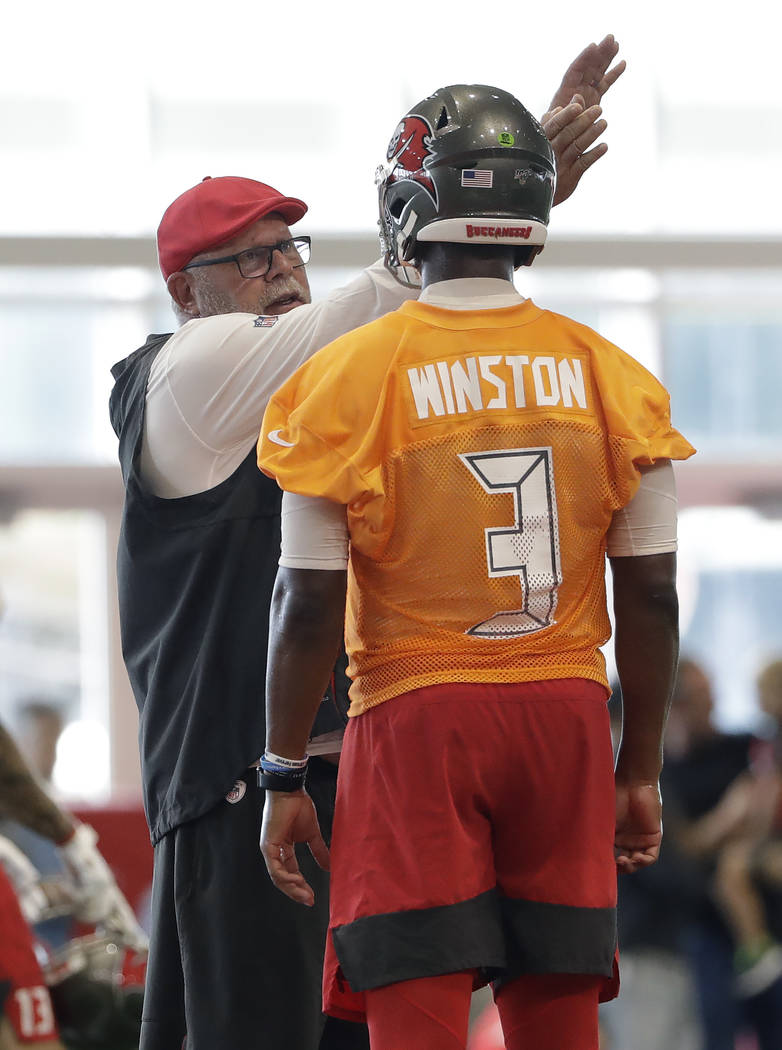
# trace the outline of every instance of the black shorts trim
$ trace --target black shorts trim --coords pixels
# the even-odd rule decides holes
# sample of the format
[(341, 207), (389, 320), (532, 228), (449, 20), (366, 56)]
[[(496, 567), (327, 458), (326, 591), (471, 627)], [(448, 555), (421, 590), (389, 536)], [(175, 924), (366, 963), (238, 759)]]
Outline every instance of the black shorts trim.
[(472, 899), (452, 905), (396, 912), (362, 918), (333, 930), (335, 949), (343, 973), (353, 991), (363, 991), (408, 979), (489, 966), (502, 967), (506, 958), (501, 928), (501, 917), (497, 891), (491, 890)]
[(612, 976), (617, 940), (616, 908), (590, 908), (503, 898), (501, 904), (508, 954), (505, 977), (510, 978), (526, 973), (549, 973), (590, 974), (608, 977)]
[(612, 908), (587, 908), (503, 898), (495, 888), (464, 902), (443, 906), (364, 917), (333, 929), (333, 941), (342, 972), (353, 991), (360, 992), (410, 979), (475, 969), (486, 979), (505, 979), (525, 973), (572, 973), (611, 976), (616, 945), (616, 910)]
[(11, 980), (0, 980), (0, 1016), (3, 1016), (5, 1011), (5, 1005), (10, 995), (13, 986)]

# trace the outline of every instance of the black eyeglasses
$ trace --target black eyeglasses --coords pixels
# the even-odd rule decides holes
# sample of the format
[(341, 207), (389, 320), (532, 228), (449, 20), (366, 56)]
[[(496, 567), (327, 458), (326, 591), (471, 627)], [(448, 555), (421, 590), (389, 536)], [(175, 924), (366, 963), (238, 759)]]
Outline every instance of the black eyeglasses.
[(231, 262), (235, 262), (241, 275), (245, 278), (265, 277), (271, 269), (274, 252), (279, 251), (295, 268), (306, 264), (310, 260), (311, 236), (301, 236), (282, 241), (272, 245), (252, 247), (236, 254), (218, 258), (193, 262), (183, 267), (182, 270)]

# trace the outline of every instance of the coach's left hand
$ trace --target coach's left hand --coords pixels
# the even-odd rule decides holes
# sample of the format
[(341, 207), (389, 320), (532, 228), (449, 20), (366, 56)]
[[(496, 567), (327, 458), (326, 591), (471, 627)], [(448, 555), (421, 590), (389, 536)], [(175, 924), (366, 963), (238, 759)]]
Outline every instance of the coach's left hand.
[(313, 802), (304, 790), (293, 792), (267, 791), (260, 840), (260, 848), (269, 874), (275, 886), (293, 900), (311, 907), (314, 903), (314, 892), (300, 871), (295, 851), (295, 844), (306, 842), (315, 860), (322, 869), (329, 870), (329, 852), (321, 834)]

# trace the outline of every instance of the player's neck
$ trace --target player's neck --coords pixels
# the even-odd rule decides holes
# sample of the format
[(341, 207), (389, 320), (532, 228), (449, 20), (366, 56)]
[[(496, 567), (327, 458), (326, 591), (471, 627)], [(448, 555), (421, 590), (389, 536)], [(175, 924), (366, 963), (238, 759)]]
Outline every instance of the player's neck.
[(493, 245), (487, 246), (431, 243), (425, 246), (420, 263), (422, 286), (455, 279), (480, 277), (500, 279), (513, 282), (513, 250), (498, 248)]

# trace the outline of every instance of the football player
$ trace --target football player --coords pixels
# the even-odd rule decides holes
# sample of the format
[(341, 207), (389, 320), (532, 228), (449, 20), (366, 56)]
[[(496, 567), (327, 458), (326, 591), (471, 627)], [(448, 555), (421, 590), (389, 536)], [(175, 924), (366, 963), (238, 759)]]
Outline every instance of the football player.
[[(421, 298), (323, 348), (270, 398), (258, 447), (258, 465), (284, 489), (281, 566), (273, 597), (267, 684), (267, 743), (259, 778), (267, 792), (261, 846), (271, 878), (291, 899), (312, 906), (314, 893), (300, 871), (293, 847), (303, 841), (323, 867), (330, 861), (305, 784), (307, 730), (341, 638), (346, 597), (351, 707), (341, 760), (331, 854), (331, 912), (324, 981), (325, 1009), (339, 1017), (367, 1017), (373, 1050), (441, 1050), (465, 1046), (471, 990), (491, 979), (509, 1049), (598, 1050), (598, 1001), (616, 994), (616, 869), (631, 872), (654, 862), (661, 842), (660, 745), (677, 659), (676, 506), (671, 460), (688, 458), (695, 450), (671, 425), (667, 392), (636, 360), (582, 324), (544, 310), (515, 290), (513, 275), (543, 250), (556, 183), (554, 155), (542, 128), (517, 99), (497, 87), (461, 84), (439, 89), (401, 118), (378, 173), (381, 231), (387, 266), (403, 280), (421, 275)], [(612, 567), (616, 654), (624, 698), (624, 733), (614, 777), (603, 647), (610, 633), (605, 587), (606, 553)]]

